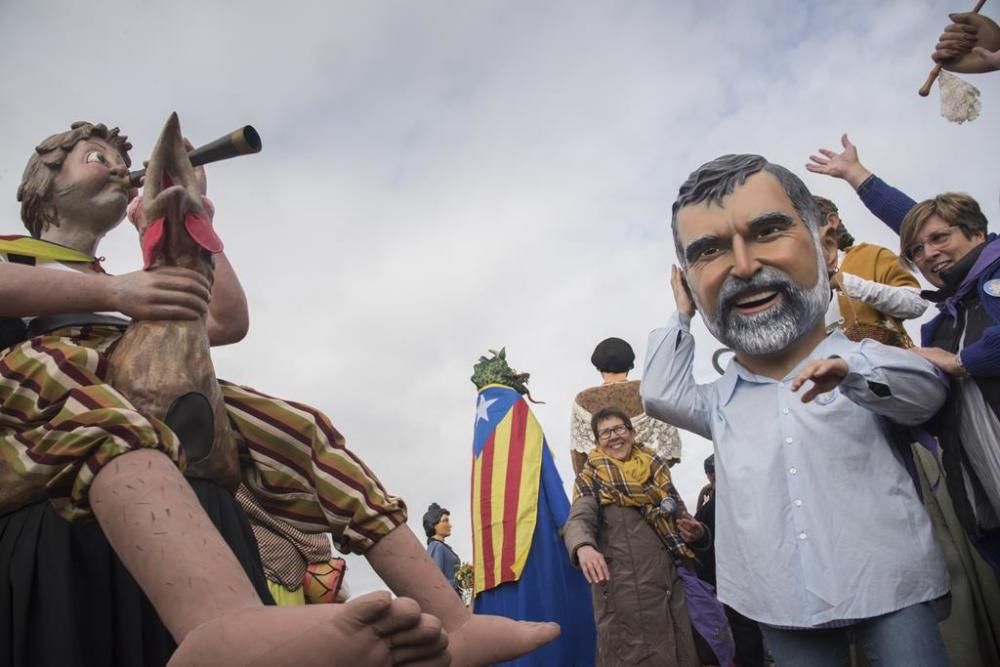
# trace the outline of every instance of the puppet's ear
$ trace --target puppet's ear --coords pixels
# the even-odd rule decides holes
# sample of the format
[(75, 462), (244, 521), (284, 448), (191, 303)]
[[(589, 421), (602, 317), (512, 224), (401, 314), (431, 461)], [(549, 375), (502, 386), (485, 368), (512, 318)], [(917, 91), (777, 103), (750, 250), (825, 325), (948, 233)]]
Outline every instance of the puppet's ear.
[(153, 150), (146, 173), (144, 194), (149, 198), (154, 197), (164, 189), (172, 185), (181, 185), (193, 195), (200, 192), (194, 168), (191, 164), (181, 130), (177, 113), (173, 112), (166, 122)]

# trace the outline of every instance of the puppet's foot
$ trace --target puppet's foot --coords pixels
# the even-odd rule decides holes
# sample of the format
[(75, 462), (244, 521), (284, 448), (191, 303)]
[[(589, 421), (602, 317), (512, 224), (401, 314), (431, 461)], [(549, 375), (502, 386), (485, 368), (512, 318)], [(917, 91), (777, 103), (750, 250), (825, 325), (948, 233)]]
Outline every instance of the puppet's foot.
[(170, 662), (170, 667), (182, 667), (198, 665), (231, 665), (268, 667), (284, 665), (338, 667), (386, 667), (403, 663), (428, 667), (447, 667), (450, 663), (447, 636), (436, 617), (421, 613), (417, 602), (404, 598), (393, 599), (389, 593), (372, 593), (341, 604), (323, 604), (294, 607), (256, 607), (237, 610), (202, 624), (185, 637)]
[(451, 632), (449, 641), (453, 664), (462, 667), (476, 667), (510, 660), (530, 652), (557, 638), (560, 633), (560, 626), (555, 623), (541, 623), (517, 621), (503, 617), (486, 615), (473, 615), (470, 619)]

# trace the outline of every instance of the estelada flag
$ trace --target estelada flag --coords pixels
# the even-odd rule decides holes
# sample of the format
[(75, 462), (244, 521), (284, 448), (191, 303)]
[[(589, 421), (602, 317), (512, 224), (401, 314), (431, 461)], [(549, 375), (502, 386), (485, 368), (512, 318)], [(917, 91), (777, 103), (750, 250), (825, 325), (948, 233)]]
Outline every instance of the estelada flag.
[(472, 484), (472, 508), (474, 568), (474, 595), (502, 584), (519, 580), (527, 560), (537, 519), (539, 484), (543, 449), (546, 445), (541, 427), (524, 399), (515, 389), (493, 383), (482, 388), (478, 394), (473, 449)]

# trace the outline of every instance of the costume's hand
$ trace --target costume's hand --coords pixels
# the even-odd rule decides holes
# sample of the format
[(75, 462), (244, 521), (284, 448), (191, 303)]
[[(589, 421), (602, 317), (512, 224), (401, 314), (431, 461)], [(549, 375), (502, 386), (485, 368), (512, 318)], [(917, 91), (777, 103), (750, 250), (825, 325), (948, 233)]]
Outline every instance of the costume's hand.
[(606, 562), (602, 554), (593, 547), (589, 545), (584, 545), (579, 548), (576, 553), (580, 567), (588, 583), (595, 584), (610, 580), (610, 573)]
[[(195, 166), (194, 171), (195, 177), (200, 191), (203, 197), (207, 194), (207, 178), (204, 166)], [(186, 150), (190, 153), (195, 148), (191, 142), (186, 138), (183, 139)]]
[(677, 310), (691, 318), (694, 314), (696, 309), (683, 275), (681, 269), (675, 265), (671, 269), (671, 285)]
[(192, 270), (181, 267), (161, 267), (148, 271), (138, 271), (109, 278), (111, 308), (138, 320), (188, 320), (200, 318), (207, 313), (210, 296), (210, 285), (206, 277)]
[(839, 153), (823, 148), (818, 149), (820, 155), (810, 155), (810, 163), (805, 165), (806, 169), (812, 172), (846, 180), (855, 190), (872, 174), (859, 161), (857, 148), (849, 139), (846, 133), (841, 136), (841, 143), (844, 150)]
[(699, 541), (705, 536), (705, 526), (700, 522), (695, 519), (688, 513), (684, 513), (677, 519), (676, 523), (682, 539), (687, 543), (694, 543)]
[(827, 359), (815, 360), (807, 364), (791, 383), (790, 389), (795, 392), (809, 380), (813, 381), (813, 386), (802, 396), (801, 401), (807, 403), (813, 400), (817, 395), (831, 391), (841, 383), (848, 373), (849, 369), (845, 360), (839, 357), (834, 357)]
[(958, 363), (958, 355), (939, 348), (931, 347), (915, 347), (910, 350), (924, 358), (949, 375), (955, 377), (961, 377), (965, 374)]
[(946, 70), (961, 73), (983, 73), (1000, 69), (1000, 26), (988, 17), (979, 14), (967, 13), (950, 14), (953, 23), (946, 26), (931, 57)]

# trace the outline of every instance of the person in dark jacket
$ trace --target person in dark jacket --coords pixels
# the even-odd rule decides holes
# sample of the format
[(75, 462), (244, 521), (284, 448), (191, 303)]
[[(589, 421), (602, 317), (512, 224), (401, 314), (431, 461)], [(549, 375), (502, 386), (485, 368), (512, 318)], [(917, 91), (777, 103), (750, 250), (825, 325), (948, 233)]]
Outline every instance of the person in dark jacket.
[(629, 666), (685, 667), (699, 665), (682, 581), (675, 563), (691, 560), (694, 555), (688, 545), (709, 536), (704, 527), (688, 514), (671, 481), (668, 465), (636, 442), (631, 422), (623, 410), (611, 407), (596, 412), (591, 423), (598, 446), (589, 453), (586, 463), (576, 479), (572, 509), (563, 531), (565, 545), (574, 563), (579, 565), (591, 586), (598, 634), (597, 663), (598, 667)]

